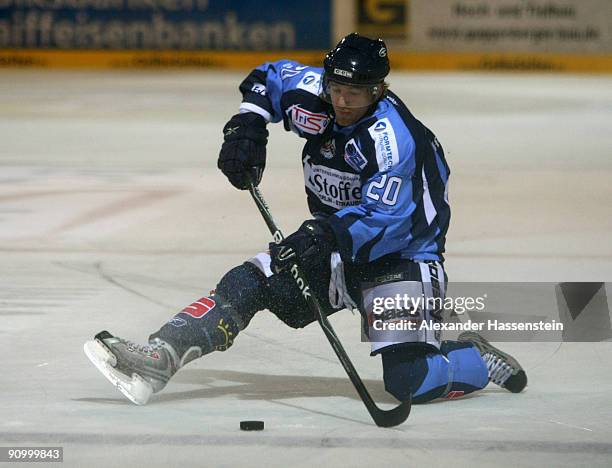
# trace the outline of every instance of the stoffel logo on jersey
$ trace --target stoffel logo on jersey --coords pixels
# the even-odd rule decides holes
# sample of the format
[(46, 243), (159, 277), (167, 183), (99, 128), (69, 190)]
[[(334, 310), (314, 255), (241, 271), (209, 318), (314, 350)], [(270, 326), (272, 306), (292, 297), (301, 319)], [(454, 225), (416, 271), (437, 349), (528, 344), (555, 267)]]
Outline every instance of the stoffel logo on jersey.
[(304, 168), (304, 177), (306, 188), (311, 192), (324, 204), (337, 209), (358, 205), (361, 199), (361, 183), (359, 174), (343, 172), (326, 166), (311, 164), (310, 160), (311, 156), (307, 155), (303, 160)]
[(321, 134), (324, 132), (329, 122), (329, 116), (325, 114), (315, 113), (308, 111), (296, 104), (287, 109), (287, 114), (292, 127), (305, 133), (314, 135)]

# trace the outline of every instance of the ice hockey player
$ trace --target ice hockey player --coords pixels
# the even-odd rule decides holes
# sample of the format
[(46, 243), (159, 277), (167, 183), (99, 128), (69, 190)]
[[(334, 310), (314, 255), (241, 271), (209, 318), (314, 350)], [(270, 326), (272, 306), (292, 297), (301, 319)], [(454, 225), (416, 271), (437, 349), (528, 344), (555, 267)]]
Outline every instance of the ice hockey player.
[[(203, 297), (180, 311), (151, 336), (145, 346), (101, 332), (84, 345), (86, 354), (97, 367), (127, 398), (138, 404), (145, 404), (152, 394), (162, 390), (176, 371), (191, 361), (212, 352), (227, 350), (259, 310), (268, 309), (291, 328), (302, 328), (315, 321), (289, 271), (297, 262), (328, 315), (346, 308), (359, 308), (373, 355), (381, 355), (385, 389), (401, 402), (411, 396), (416, 403), (463, 395), (482, 389), (491, 381), (513, 392), (520, 392), (528, 382), (524, 371), (515, 359), (502, 352), (475, 333), (462, 333), (457, 341), (441, 341), (440, 333), (426, 330), (384, 332), (373, 326), (373, 299), (404, 295), (444, 297), (447, 278), (443, 265), (443, 253), (451, 214), (446, 190), (450, 173), (442, 147), (432, 132), (415, 117), (384, 80), (390, 71), (387, 47), (381, 39), (373, 40), (352, 32), (325, 56), (322, 68), (305, 66), (288, 59), (264, 64), (253, 70), (239, 86), (243, 98), (238, 111), (225, 125), (218, 166), (234, 187), (243, 190), (260, 182), (266, 164), (267, 124), (283, 121), (283, 126), (305, 140), (301, 160), (309, 209), (313, 216), (279, 245), (271, 244), (267, 250), (225, 273), (210, 296)], [(410, 310), (412, 320), (442, 321), (439, 310)], [(389, 323), (407, 314), (407, 310), (388, 310), (381, 316)]]

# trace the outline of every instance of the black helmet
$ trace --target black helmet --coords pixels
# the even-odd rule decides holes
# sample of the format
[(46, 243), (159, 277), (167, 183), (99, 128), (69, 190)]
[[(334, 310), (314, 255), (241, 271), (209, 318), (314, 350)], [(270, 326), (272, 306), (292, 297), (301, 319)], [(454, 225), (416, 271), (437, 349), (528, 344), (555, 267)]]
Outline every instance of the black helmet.
[(323, 63), (326, 78), (338, 82), (357, 85), (371, 85), (383, 82), (390, 70), (389, 62), (387, 54), (387, 47), (382, 39), (373, 40), (355, 33), (351, 33), (342, 39), (326, 56)]

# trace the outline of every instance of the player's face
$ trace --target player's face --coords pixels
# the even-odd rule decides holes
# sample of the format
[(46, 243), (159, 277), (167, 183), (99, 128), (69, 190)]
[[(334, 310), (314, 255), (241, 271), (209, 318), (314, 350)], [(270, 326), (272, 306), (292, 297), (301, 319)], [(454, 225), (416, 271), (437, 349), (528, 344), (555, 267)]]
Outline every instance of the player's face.
[(373, 96), (371, 87), (361, 86), (353, 86), (330, 81), (327, 89), (336, 117), (336, 121), (339, 125), (344, 126), (352, 125), (364, 116), (369, 107), (375, 100), (376, 96)]

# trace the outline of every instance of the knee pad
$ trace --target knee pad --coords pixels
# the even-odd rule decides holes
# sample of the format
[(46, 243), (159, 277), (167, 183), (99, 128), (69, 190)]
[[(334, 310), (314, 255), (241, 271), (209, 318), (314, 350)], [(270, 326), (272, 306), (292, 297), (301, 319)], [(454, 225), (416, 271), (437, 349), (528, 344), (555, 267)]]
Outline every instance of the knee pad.
[[(270, 258), (268, 253), (260, 253), (248, 262), (249, 264), (255, 266), (264, 277), (267, 285), (266, 290), (265, 307), (288, 326), (296, 329), (305, 327), (316, 320), (315, 316), (308, 306), (300, 290), (295, 283), (292, 273), (288, 272), (277, 273), (273, 274), (270, 268)], [(311, 291), (316, 296), (323, 311), (327, 316), (340, 309), (333, 308), (329, 302), (329, 272), (326, 276), (319, 271), (304, 270), (303, 272), (308, 280)]]
[(271, 290), (271, 298), (269, 306), (269, 310), (286, 325), (292, 328), (297, 329), (304, 327), (315, 321), (315, 317), (308, 307), (307, 304), (290, 273), (286, 272), (280, 274), (276, 274), (268, 279)]
[(241, 329), (244, 329), (257, 311), (268, 308), (270, 300), (269, 296), (268, 287), (265, 276), (256, 266), (249, 262), (245, 262), (226, 273), (219, 282), (215, 292), (231, 305), (241, 319)]

